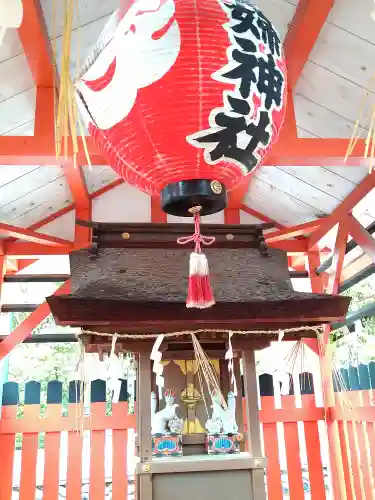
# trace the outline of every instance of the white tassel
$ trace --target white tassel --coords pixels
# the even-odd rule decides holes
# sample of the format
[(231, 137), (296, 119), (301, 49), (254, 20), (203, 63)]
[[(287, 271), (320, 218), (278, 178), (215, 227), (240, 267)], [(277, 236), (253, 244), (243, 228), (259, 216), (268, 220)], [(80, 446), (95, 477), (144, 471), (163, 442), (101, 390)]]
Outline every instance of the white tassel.
[(198, 308), (202, 309), (212, 307), (215, 303), (210, 284), (208, 262), (206, 256), (202, 253), (194, 252), (190, 254), (189, 277), (188, 297), (185, 305), (189, 308)]

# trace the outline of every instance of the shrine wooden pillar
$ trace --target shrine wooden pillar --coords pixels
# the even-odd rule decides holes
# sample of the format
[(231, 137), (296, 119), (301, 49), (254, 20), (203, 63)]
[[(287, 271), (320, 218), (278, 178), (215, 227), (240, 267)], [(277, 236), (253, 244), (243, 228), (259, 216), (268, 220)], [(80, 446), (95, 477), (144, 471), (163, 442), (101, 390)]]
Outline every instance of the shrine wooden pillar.
[[(148, 463), (151, 459), (152, 455), (151, 430), (151, 402), (152, 376), (150, 357), (150, 350), (144, 349), (138, 355), (138, 376), (137, 421), (137, 441), (138, 455), (141, 466), (147, 471)], [(137, 492), (139, 492), (139, 499), (146, 500), (152, 500), (152, 475), (137, 475)]]
[[(246, 421), (248, 448), (249, 455), (255, 457), (261, 457), (262, 455), (259, 417), (258, 396), (255, 358), (255, 354), (253, 350), (242, 350), (243, 372), (243, 377), (245, 393)], [(264, 471), (260, 462), (256, 460), (255, 467), (252, 474), (253, 490), (253, 497), (255, 500), (266, 498)]]

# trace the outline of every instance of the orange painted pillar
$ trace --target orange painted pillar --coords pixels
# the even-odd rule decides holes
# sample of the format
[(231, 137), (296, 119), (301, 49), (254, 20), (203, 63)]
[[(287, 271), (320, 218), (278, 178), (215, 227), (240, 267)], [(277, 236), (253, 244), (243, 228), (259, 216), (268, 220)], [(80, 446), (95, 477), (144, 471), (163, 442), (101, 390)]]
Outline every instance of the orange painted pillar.
[[(341, 446), (337, 421), (331, 421), (329, 408), (335, 405), (335, 403), (332, 374), (332, 358), (327, 348), (329, 340), (330, 326), (325, 326), (324, 332), (319, 351), (321, 376), (324, 401), (324, 405), (326, 412), (326, 419), (330, 458), (330, 464), (332, 480), (333, 496), (334, 500), (348, 500), (343, 467), (343, 455), (346, 454), (346, 449)], [(324, 293), (323, 277), (317, 275), (315, 271), (320, 264), (320, 256), (318, 251), (308, 252), (308, 267), (311, 284), (311, 291), (314, 293)]]

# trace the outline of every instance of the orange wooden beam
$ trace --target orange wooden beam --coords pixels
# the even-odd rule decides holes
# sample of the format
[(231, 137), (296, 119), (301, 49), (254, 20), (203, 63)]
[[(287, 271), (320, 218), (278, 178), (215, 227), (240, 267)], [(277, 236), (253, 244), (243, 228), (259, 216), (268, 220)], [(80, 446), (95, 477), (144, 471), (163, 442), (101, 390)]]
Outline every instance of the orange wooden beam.
[(347, 218), (347, 225), (349, 233), (356, 242), (362, 249), (372, 260), (375, 264), (375, 241), (371, 234), (350, 214)]
[(276, 248), (287, 252), (291, 255), (293, 254), (306, 253), (308, 250), (307, 242), (308, 243), (307, 239), (305, 240), (294, 240), (271, 242), (272, 243), (267, 242), (267, 246), (271, 248)]
[(53, 246), (58, 247), (65, 246), (71, 244), (71, 242), (67, 240), (59, 238), (36, 232), (32, 230), (18, 227), (2, 223), (0, 223), (0, 234), (1, 234), (18, 239), (26, 240), (33, 243), (42, 244), (49, 246)]
[(323, 280), (322, 282), (321, 276), (316, 274), (316, 270), (321, 264), (320, 256), (318, 251), (313, 252), (309, 252), (307, 256), (307, 271), (308, 269), (311, 285), (311, 289), (312, 293), (323, 294), (325, 290), (324, 289)]
[(299, 139), (278, 140), (270, 152), (262, 166), (272, 166), (276, 165), (283, 166), (314, 166), (318, 165), (333, 166), (370, 166), (370, 161), (364, 158), (365, 144), (364, 140), (359, 140), (354, 148), (352, 156), (348, 159), (346, 163), (344, 161), (348, 145), (348, 139), (330, 139), (308, 138), (297, 138)]
[(36, 109), (35, 116), (34, 135), (43, 139), (45, 143), (50, 145), (48, 146), (55, 149), (54, 124), (54, 113), (56, 89), (52, 87), (48, 88), (41, 87), (37, 87), (36, 94)]
[(23, 0), (23, 19), (20, 27), (18, 31), (23, 47), (36, 87), (54, 87), (54, 81), (52, 59), (52, 49), (50, 45), (44, 18), (40, 0)]
[(347, 217), (340, 222), (338, 229), (335, 246), (333, 258), (332, 267), (331, 265), (332, 272), (329, 277), (327, 292), (331, 294), (338, 295), (343, 266), (346, 250), (347, 241), (348, 237), (348, 230)]
[(300, 0), (295, 14), (284, 42), (284, 50), (286, 61), (288, 81), (289, 90), (293, 90), (298, 80), (314, 46), (321, 30), (327, 18), (334, 3), (334, 0)]
[(227, 205), (228, 209), (236, 209), (240, 208), (245, 199), (246, 195), (249, 190), (250, 184), (253, 178), (252, 174), (247, 175), (239, 186), (228, 193), (228, 203)]
[[(31, 335), (33, 330), (50, 314), (50, 309), (46, 301), (44, 302), (34, 311), (18, 326), (0, 343), (0, 361), (5, 357), (18, 345)], [(56, 291), (54, 295), (58, 295), (66, 293), (69, 293), (70, 287), (70, 282), (67, 281)]]
[[(320, 358), (320, 362), (324, 402), (324, 406), (327, 412), (333, 403), (332, 365), (326, 347), (329, 341), (329, 337), (331, 329), (330, 325), (325, 325), (324, 330), (322, 344), (317, 342), (317, 350)], [(333, 426), (331, 421), (327, 417), (327, 429), (330, 448), (331, 470), (333, 487), (335, 500), (341, 500), (347, 496), (341, 494), (339, 476), (338, 472), (342, 462), (342, 456), (339, 454), (346, 450), (337, 449), (336, 445), (338, 438), (337, 433), (337, 429)], [(315, 269), (320, 266), (320, 256), (318, 251), (308, 253), (308, 268), (310, 274), (312, 293), (324, 293), (324, 287), (322, 275), (316, 276)], [(341, 244), (338, 241), (341, 252)]]
[(161, 209), (160, 198), (159, 196), (152, 196), (151, 199), (151, 222), (154, 223), (166, 223), (167, 221), (167, 214)]
[[(345, 164), (344, 160), (348, 145), (348, 139), (293, 138), (288, 138), (277, 142), (261, 166), (297, 166), (301, 167), (321, 165), (332, 166), (369, 166), (370, 161), (363, 158), (365, 147), (364, 139), (359, 140), (351, 156)], [(68, 149), (68, 159), (62, 158), (57, 159), (55, 153), (55, 146), (50, 144), (45, 138), (36, 136), (32, 137), (0, 136), (0, 170), (2, 165), (60, 165), (72, 162), (73, 152), (70, 145)], [(92, 164), (101, 166), (107, 163), (99, 153), (91, 137), (86, 137)], [(84, 165), (86, 161), (82, 141), (78, 138), (79, 146), (78, 163)]]
[(375, 170), (365, 178), (329, 216), (323, 220), (319, 228), (309, 237), (309, 248), (313, 248), (339, 221), (346, 217), (353, 209), (375, 186)]
[[(72, 145), (68, 143), (68, 150), (67, 159), (63, 156), (56, 159), (55, 144), (48, 140), (43, 136), (0, 136), (0, 169), (2, 165), (40, 165), (51, 166), (69, 164), (73, 161), (73, 152)], [(87, 137), (86, 139), (88, 146), (91, 161), (93, 165), (106, 165), (105, 161), (99, 153), (91, 138)], [(78, 142), (79, 150), (77, 158), (78, 163), (82, 165), (86, 165), (86, 158), (83, 146), (82, 139), (78, 136)]]
[(69, 185), (73, 200), (75, 208), (79, 208), (88, 209), (90, 206), (90, 199), (86, 184), (84, 175), (83, 170), (80, 166), (74, 167), (72, 163), (63, 165), (63, 171), (66, 179)]
[[(280, 135), (277, 141), (278, 142), (289, 144), (292, 144), (298, 140), (298, 136), (296, 120), (294, 103), (293, 99), (293, 95), (290, 90), (287, 95), (286, 113), (283, 125), (280, 132)], [(266, 157), (266, 161), (267, 165), (269, 164), (268, 157)]]
[(6, 258), (4, 255), (0, 255), (0, 307), (1, 305), (1, 296), (2, 288), (4, 280), (4, 276), (6, 273)]
[(310, 233), (317, 229), (320, 225), (323, 219), (317, 219), (317, 220), (294, 226), (270, 233), (268, 233), (265, 237), (266, 242), (269, 243), (286, 240), (292, 238)]
[(226, 208), (224, 211), (224, 223), (227, 224), (232, 224), (236, 225), (240, 224), (240, 209), (238, 208)]
[[(91, 220), (91, 199), (89, 195), (82, 167), (78, 165), (76, 167), (71, 163), (62, 166), (66, 180), (67, 180), (72, 196), (76, 213), (76, 219), (85, 220)], [(85, 247), (91, 244), (91, 229), (87, 227), (81, 226), (76, 224), (75, 229), (75, 246), (79, 248)]]
[(4, 255), (19, 258), (21, 258), (25, 256), (30, 257), (36, 257), (46, 255), (67, 255), (71, 253), (75, 248), (73, 244), (56, 246), (49, 246), (44, 244), (17, 242), (4, 243)]

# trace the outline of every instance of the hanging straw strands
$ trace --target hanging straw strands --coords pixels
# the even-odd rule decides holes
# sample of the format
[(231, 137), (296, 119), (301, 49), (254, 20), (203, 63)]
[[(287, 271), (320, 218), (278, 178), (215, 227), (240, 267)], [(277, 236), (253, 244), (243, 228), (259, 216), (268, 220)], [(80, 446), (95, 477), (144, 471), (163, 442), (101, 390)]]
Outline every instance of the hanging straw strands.
[[(364, 93), (359, 111), (359, 116), (355, 123), (352, 135), (350, 139), (345, 158), (345, 163), (352, 154), (357, 144), (360, 137), (360, 129), (368, 129), (365, 144), (364, 158), (369, 160), (369, 173), (373, 171), (375, 164), (375, 105), (371, 105), (367, 116), (364, 118), (366, 112), (370, 94), (372, 91), (375, 80), (375, 72), (371, 79), (369, 88), (364, 91)], [(375, 9), (371, 14), (372, 19), (375, 21)]]
[(371, 105), (366, 117), (367, 106), (372, 88), (375, 81), (375, 72), (371, 80), (371, 81), (370, 88), (365, 90), (359, 112), (359, 115), (355, 123), (352, 135), (346, 152), (345, 163), (351, 155), (352, 155), (360, 137), (361, 129), (365, 130), (368, 129), (365, 144), (364, 158), (369, 159), (369, 171), (371, 173), (375, 165), (375, 105)]
[(352, 413), (352, 421), (357, 420), (358, 418), (357, 406), (353, 400), (352, 395), (340, 371), (340, 367), (336, 365), (334, 351), (334, 344), (329, 343), (325, 344), (322, 333), (318, 337), (318, 345), (320, 354), (322, 375), (323, 378), (328, 378), (332, 377), (334, 385), (340, 390), (337, 393), (325, 394), (326, 403), (330, 406), (334, 406), (336, 404), (342, 408)]
[[(196, 335), (192, 333), (191, 336), (195, 355), (195, 359), (197, 363), (197, 372), (201, 390), (201, 393), (204, 400), (204, 391), (203, 387), (202, 378), (206, 384), (208, 393), (211, 397), (214, 395), (220, 395), (220, 401), (224, 409), (228, 410), (226, 401), (221, 392), (215, 371), (209, 359), (203, 349)], [(206, 405), (206, 410), (208, 415), (207, 407)]]
[[(74, 84), (70, 73), (71, 53), (73, 21), (76, 13), (78, 14), (78, 0), (57, 0), (63, 3), (64, 11), (64, 23), (62, 39), (62, 47), (60, 71), (60, 78), (58, 98), (55, 108), (55, 139), (56, 157), (59, 158), (63, 154), (66, 159), (68, 158), (70, 139), (72, 144), (73, 158), (73, 162), (75, 169), (77, 166), (77, 160), (79, 149), (77, 127), (77, 123), (79, 129), (87, 163), (91, 168), (91, 163), (90, 156), (88, 151), (84, 128), (77, 107)], [(55, 73), (55, 81), (58, 70), (56, 63), (57, 59), (56, 42), (54, 42), (53, 46)], [(79, 44), (78, 42), (77, 68), (79, 68)], [(56, 15), (56, 2), (54, 5), (54, 18)], [(55, 26), (57, 21), (54, 19)]]

